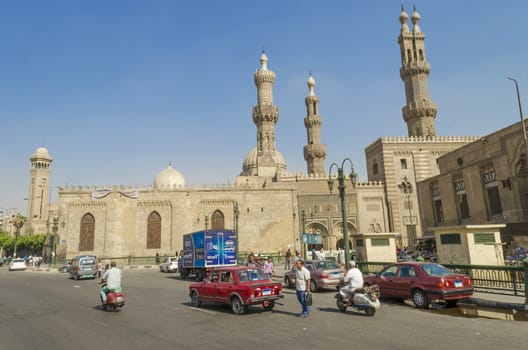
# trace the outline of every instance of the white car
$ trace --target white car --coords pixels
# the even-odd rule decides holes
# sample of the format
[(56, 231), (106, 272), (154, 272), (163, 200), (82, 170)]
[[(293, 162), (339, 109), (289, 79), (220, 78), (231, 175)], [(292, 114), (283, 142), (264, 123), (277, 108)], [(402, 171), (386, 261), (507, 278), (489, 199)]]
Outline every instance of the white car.
[(10, 263), (8, 269), (9, 271), (18, 270), (26, 270), (27, 266), (27, 265), (24, 259), (20, 258), (14, 258)]
[(180, 260), (176, 257), (168, 257), (166, 261), (162, 262), (159, 266), (160, 270), (160, 272), (177, 272), (178, 268), (178, 260)]

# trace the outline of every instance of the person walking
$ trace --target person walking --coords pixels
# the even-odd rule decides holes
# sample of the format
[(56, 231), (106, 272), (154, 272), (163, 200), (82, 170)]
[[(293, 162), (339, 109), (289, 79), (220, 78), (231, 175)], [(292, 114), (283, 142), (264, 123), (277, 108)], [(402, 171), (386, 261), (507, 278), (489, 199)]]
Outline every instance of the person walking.
[(306, 305), (307, 297), (311, 292), (310, 289), (310, 272), (304, 266), (304, 260), (300, 259), (296, 261), (296, 268), (295, 272), (296, 276), (295, 278), (296, 282), (296, 295), (299, 302), (301, 304), (302, 310), (301, 314), (298, 315), (299, 318), (304, 318), (308, 317), (311, 311), (311, 307)]
[(271, 281), (274, 271), (274, 267), (271, 256), (270, 258), (269, 256), (267, 260), (264, 264), (264, 272), (269, 278)]

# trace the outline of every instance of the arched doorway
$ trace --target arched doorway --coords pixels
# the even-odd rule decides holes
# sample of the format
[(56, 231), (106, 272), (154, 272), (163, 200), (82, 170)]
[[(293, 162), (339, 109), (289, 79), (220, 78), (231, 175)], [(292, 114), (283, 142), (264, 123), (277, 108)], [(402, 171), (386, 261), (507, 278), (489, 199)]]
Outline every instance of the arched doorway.
[(90, 213), (86, 213), (82, 218), (80, 224), (79, 250), (80, 251), (93, 251), (94, 249), (95, 220), (94, 216)]
[(219, 210), (214, 211), (211, 218), (212, 219), (211, 228), (213, 230), (223, 230), (225, 227), (225, 219), (223, 213)]
[[(340, 223), (335, 224), (333, 228), (333, 233), (337, 240), (336, 241), (336, 247), (334, 248), (344, 250), (345, 246), (343, 236), (343, 227), (342, 222), (338, 222)], [(356, 233), (357, 233), (357, 231), (354, 225), (349, 222), (347, 222), (347, 226), (348, 246), (350, 251), (352, 251), (353, 247), (351, 236)]]
[(147, 222), (147, 236), (146, 249), (161, 249), (161, 217), (158, 212), (153, 211), (149, 216)]

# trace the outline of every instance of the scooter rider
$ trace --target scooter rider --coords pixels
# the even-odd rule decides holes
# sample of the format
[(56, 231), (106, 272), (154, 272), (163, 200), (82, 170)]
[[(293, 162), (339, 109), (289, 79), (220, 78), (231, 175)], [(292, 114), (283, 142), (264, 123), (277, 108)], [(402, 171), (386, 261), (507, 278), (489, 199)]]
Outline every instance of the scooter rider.
[(103, 303), (106, 303), (107, 297), (108, 292), (121, 292), (121, 280), (122, 274), (121, 270), (116, 267), (116, 262), (112, 260), (111, 264), (111, 268), (105, 272), (102, 279), (100, 283), (105, 285), (101, 288), (100, 293)]
[(361, 271), (356, 267), (355, 261), (350, 261), (349, 264), (350, 268), (345, 276), (344, 281), (347, 284), (341, 288), (340, 292), (342, 296), (348, 299), (354, 293), (357, 288), (362, 288), (364, 284), (363, 275)]

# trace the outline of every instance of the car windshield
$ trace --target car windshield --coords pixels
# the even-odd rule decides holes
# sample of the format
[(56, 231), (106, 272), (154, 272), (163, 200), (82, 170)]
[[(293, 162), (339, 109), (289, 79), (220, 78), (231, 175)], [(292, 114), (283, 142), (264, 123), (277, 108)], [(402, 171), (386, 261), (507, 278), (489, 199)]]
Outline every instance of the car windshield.
[(323, 270), (334, 269), (339, 269), (340, 267), (338, 264), (332, 261), (320, 261), (316, 263), (316, 268), (319, 269)]
[(13, 259), (13, 261), (11, 262), (16, 263), (22, 263), (26, 261), (23, 259)]
[(421, 267), (428, 275), (433, 276), (443, 276), (452, 274), (454, 273), (450, 270), (441, 265), (432, 263), (430, 264), (422, 264)]
[(262, 270), (258, 269), (244, 269), (246, 270), (242, 270), (238, 271), (239, 280), (242, 282), (246, 281), (250, 281), (269, 280), (268, 276), (264, 274)]

